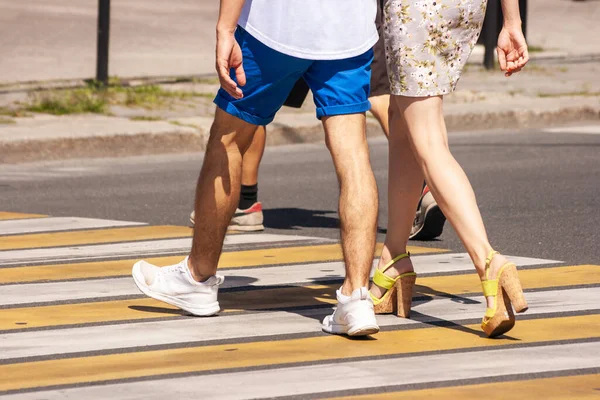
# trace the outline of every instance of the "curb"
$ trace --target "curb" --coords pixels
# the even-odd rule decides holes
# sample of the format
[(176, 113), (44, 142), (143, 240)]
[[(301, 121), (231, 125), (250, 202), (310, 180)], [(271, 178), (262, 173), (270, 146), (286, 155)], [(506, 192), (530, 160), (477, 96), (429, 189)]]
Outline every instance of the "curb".
[[(43, 81), (0, 82), (0, 94), (36, 91), (67, 89), (71, 89), (84, 87), (94, 79), (86, 78), (75, 78), (71, 79), (58, 79)], [(170, 84), (186, 82), (191, 82), (195, 80), (216, 80), (217, 76), (215, 72), (193, 75), (167, 75), (145, 76), (119, 77), (122, 85), (127, 86), (134, 86), (156, 84)], [(560, 63), (571, 64), (595, 62), (600, 61), (600, 52), (575, 54), (559, 51), (547, 51), (549, 52), (534, 53), (530, 54), (530, 61), (534, 63)], [(467, 62), (471, 65), (482, 65), (483, 50), (476, 48), (472, 56)]]
[[(82, 137), (56, 138), (6, 142), (0, 142), (0, 164), (75, 158), (114, 157), (191, 152), (200, 152), (205, 150), (210, 126), (202, 126), (195, 132), (184, 132), (180, 131), (155, 133), (140, 132), (135, 134)], [(446, 115), (446, 123), (449, 133), (491, 129), (517, 129), (532, 128), (537, 126), (562, 125), (570, 122), (600, 120), (600, 108), (586, 107), (566, 107), (560, 109), (542, 112), (528, 110), (491, 113), (471, 113)], [(321, 124), (315, 118), (313, 123), (309, 123), (290, 125), (283, 122), (274, 122), (268, 127), (267, 146), (322, 142), (324, 138)], [(367, 118), (367, 135), (371, 137), (383, 134), (376, 120)]]

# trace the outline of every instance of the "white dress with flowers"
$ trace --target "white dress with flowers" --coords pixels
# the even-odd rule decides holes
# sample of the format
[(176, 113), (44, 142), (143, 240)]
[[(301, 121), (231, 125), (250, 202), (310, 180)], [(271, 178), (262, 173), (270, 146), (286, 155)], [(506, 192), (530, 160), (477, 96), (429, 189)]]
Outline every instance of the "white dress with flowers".
[(391, 93), (395, 95), (422, 97), (448, 94), (454, 90), (459, 79), (463, 68), (479, 37), (485, 16), (486, 0), (386, 0), (384, 7), (384, 34), (387, 66)]

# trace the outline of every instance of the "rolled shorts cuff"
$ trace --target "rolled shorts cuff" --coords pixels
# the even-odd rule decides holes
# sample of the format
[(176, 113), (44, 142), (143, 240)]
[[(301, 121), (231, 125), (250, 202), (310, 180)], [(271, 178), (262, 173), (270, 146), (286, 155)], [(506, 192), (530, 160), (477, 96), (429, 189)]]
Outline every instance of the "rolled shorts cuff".
[(236, 117), (250, 124), (261, 126), (267, 125), (273, 121), (274, 116), (269, 118), (260, 117), (239, 109), (228, 99), (220, 94), (218, 92), (213, 102), (221, 109), (227, 113)]
[(363, 102), (355, 104), (340, 105), (320, 107), (316, 110), (318, 120), (326, 116), (331, 116), (353, 114), (366, 112), (366, 111), (370, 110), (371, 106), (370, 102), (368, 100)]

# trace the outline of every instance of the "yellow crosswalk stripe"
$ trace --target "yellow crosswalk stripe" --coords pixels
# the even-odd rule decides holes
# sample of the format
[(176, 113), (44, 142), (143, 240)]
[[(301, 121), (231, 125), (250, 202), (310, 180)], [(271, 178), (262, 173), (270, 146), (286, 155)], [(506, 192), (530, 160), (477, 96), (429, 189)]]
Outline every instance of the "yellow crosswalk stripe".
[(43, 233), (11, 236), (3, 237), (0, 243), (0, 250), (13, 250), (35, 248), (44, 247), (42, 248), (62, 246), (96, 244), (171, 238), (190, 237), (192, 233), (192, 228), (181, 226), (143, 226), (141, 227), (132, 227), (78, 231)]
[(354, 341), (349, 345), (348, 339), (331, 335), (300, 339), (232, 344), (106, 355), (64, 359), (0, 365), (0, 390), (4, 391), (56, 385), (60, 385), (181, 373), (208, 371), (230, 368), (252, 367), (303, 362), (312, 362), (357, 357), (374, 357), (387, 355), (488, 347), (497, 347), (514, 344), (514, 338), (518, 339), (520, 344), (581, 339), (598, 337), (600, 329), (600, 315), (593, 315), (519, 321), (509, 337), (492, 340), (483, 338), (478, 324), (461, 327), (441, 327), (382, 332), (377, 335), (377, 340)]
[(36, 214), (18, 213), (8, 212), (4, 212), (0, 211), (0, 220), (22, 219), (41, 218), (47, 217), (47, 215)]
[[(595, 284), (600, 283), (600, 265), (578, 265), (576, 266), (571, 266), (534, 269), (525, 269), (518, 272), (523, 288), (528, 289), (553, 287), (570, 286), (580, 284)], [(456, 295), (481, 292), (481, 284), (477, 275), (473, 274), (463, 274), (465, 275), (441, 276), (422, 278), (417, 278), (417, 291), (422, 294), (433, 295), (437, 295), (452, 294)]]
[[(60, 264), (0, 269), (0, 284), (13, 283), (25, 283), (29, 282), (113, 277), (130, 275), (132, 266), (139, 259), (125, 259), (127, 260), (86, 262), (80, 263)], [(343, 259), (340, 244), (273, 248), (222, 253), (219, 264), (219, 268), (232, 268), (266, 266), (285, 264), (339, 261)], [(145, 259), (151, 263), (161, 266), (171, 265), (181, 261), (182, 256), (169, 256)], [(413, 254), (419, 254), (438, 253), (448, 251), (443, 249), (412, 246), (407, 248)], [(377, 255), (380, 252), (383, 244), (379, 243), (377, 247)]]
[(545, 378), (521, 381), (514, 381), (441, 388), (427, 389), (364, 395), (331, 398), (331, 400), (414, 400), (447, 399), (478, 400), (484, 398), (488, 400), (503, 400), (511, 398), (518, 399), (570, 400), (575, 399), (598, 399), (600, 395), (600, 374), (589, 374), (591, 375), (572, 376)]
[[(67, 325), (150, 319), (176, 315), (180, 314), (175, 308), (164, 303), (148, 298), (134, 299), (18, 308), (0, 309), (0, 330), (9, 330)], [(257, 310), (277, 309), (304, 306), (315, 306), (335, 303), (335, 291), (340, 284), (329, 284), (269, 289), (253, 290), (242, 292), (221, 292), (219, 301), (224, 311)], [(546, 288), (600, 283), (600, 266), (591, 265), (524, 270), (519, 273), (524, 288)], [(476, 274), (418, 278), (415, 296), (426, 295), (456, 295), (481, 292), (480, 285)]]

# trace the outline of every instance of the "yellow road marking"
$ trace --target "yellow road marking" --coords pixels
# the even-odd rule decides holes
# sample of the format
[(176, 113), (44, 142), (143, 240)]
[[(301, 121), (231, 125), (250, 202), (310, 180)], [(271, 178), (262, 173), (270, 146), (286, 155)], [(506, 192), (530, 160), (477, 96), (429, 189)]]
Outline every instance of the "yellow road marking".
[[(0, 284), (24, 282), (28, 282), (110, 277), (130, 275), (132, 266), (139, 259), (130, 259), (126, 260), (91, 262), (8, 268), (0, 269)], [(336, 261), (342, 260), (342, 252), (339, 244), (322, 245), (263, 249), (222, 253), (219, 264), (219, 268), (231, 268), (261, 266), (298, 263), (306, 263)], [(181, 261), (182, 256), (171, 256), (167, 257), (158, 257), (145, 259), (151, 263), (161, 266), (171, 265)], [(408, 250), (413, 254), (438, 253), (448, 251), (443, 249), (409, 246)], [(381, 251), (382, 243), (377, 245), (377, 255)]]
[(18, 213), (6, 212), (1, 212), (0, 210), (0, 220), (22, 219), (38, 218), (42, 218), (47, 217), (47, 215), (35, 214)]
[[(571, 266), (534, 269), (525, 269), (518, 272), (522, 285), (524, 289), (569, 286), (580, 284), (596, 284), (600, 283), (600, 265), (580, 265), (576, 266)], [(473, 274), (463, 274), (465, 275), (441, 276), (422, 278), (417, 278), (417, 292), (423, 294), (436, 295), (451, 294), (456, 295), (481, 292), (481, 284), (477, 275)]]
[(335, 400), (400, 400), (404, 399), (417, 400), (446, 399), (479, 400), (485, 397), (485, 400), (527, 399), (561, 400), (584, 399), (598, 399), (600, 395), (600, 374), (591, 374), (589, 375), (545, 378), (521, 381), (505, 382), (430, 389), (416, 390), (388, 393), (342, 397), (335, 398)]
[[(139, 320), (177, 315), (181, 313), (176, 308), (149, 298), (140, 299), (121, 300), (5, 309), (0, 309), (0, 330), (9, 330), (66, 325), (109, 322), (114, 321)], [(239, 292), (222, 292), (219, 296), (219, 301), (224, 311), (256, 310), (277, 309), (304, 306), (315, 306), (335, 303), (335, 291), (340, 284), (300, 286)], [(558, 267), (520, 271), (521, 281), (526, 288), (545, 288), (600, 283), (600, 266), (583, 265), (585, 266)], [(481, 291), (475, 274), (439, 277), (419, 278), (415, 295), (428, 294), (456, 295)]]
[(107, 243), (171, 238), (190, 237), (192, 233), (192, 229), (188, 227), (178, 226), (143, 226), (141, 227), (131, 227), (64, 232), (42, 233), (22, 235), (18, 235), (3, 237), (0, 243), (0, 250), (12, 250), (45, 247), (49, 247)]
[[(600, 315), (580, 316), (519, 321), (510, 334), (510, 338), (492, 339), (483, 339), (479, 325), (472, 325), (456, 327), (441, 327), (382, 332), (375, 336), (376, 340), (351, 341), (339, 336), (324, 336), (299, 339), (219, 345), (95, 356), (0, 365), (0, 390), (11, 390), (58, 385), (75, 384), (151, 376), (216, 370), (230, 368), (238, 368), (362, 357), (372, 357), (388, 355), (471, 348), (494, 347), (514, 344), (516, 338), (520, 344), (550, 341), (562, 341), (598, 337), (600, 329)], [(315, 330), (319, 329), (319, 324), (315, 321)]]

